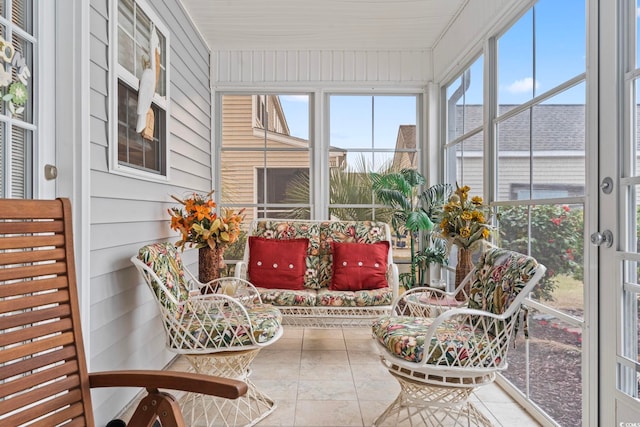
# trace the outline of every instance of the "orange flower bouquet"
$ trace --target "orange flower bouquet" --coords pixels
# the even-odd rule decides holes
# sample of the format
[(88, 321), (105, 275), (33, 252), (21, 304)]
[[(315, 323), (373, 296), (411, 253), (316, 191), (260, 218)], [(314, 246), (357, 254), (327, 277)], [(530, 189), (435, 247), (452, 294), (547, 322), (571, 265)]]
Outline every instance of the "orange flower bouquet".
[(184, 206), (167, 209), (171, 217), (171, 229), (180, 232), (182, 238), (174, 244), (183, 250), (187, 243), (190, 247), (203, 248), (208, 247), (216, 250), (223, 249), (237, 240), (241, 231), (241, 224), (245, 217), (244, 213), (245, 209), (235, 212), (230, 209), (224, 209), (220, 215), (216, 212), (216, 204), (212, 199), (213, 190), (204, 196), (194, 192), (191, 196), (183, 200), (175, 196), (171, 197)]

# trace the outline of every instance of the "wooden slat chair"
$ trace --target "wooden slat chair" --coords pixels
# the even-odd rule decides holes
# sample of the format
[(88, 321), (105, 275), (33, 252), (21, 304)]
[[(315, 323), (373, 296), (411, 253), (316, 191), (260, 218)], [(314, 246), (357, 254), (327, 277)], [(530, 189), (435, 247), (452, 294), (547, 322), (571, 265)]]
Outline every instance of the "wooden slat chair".
[(522, 303), (545, 273), (546, 268), (531, 257), (500, 248), (494, 248), (484, 252), (469, 278), (471, 285), (469, 299), (457, 307), (434, 303), (434, 290), (427, 287), (400, 296), (394, 303), (392, 314), (379, 318), (372, 326), (373, 336), (380, 350), (382, 363), (401, 385), (401, 391), (397, 398), (374, 422), (375, 426), (421, 425), (438, 426), (460, 425), (489, 426), (493, 424), (468, 400), (474, 389), (494, 381), (497, 373), (507, 368), (507, 352), (518, 328)]
[(90, 387), (145, 387), (148, 393), (140, 403), (130, 421), (130, 426), (152, 426), (157, 420), (164, 427), (185, 425), (180, 409), (172, 395), (158, 389), (167, 389), (201, 393), (235, 399), (247, 392), (247, 385), (241, 381), (189, 373), (142, 370), (87, 373), (77, 293), (70, 201), (66, 199), (48, 200), (28, 200), (0, 199), (0, 426), (95, 426), (92, 410)]

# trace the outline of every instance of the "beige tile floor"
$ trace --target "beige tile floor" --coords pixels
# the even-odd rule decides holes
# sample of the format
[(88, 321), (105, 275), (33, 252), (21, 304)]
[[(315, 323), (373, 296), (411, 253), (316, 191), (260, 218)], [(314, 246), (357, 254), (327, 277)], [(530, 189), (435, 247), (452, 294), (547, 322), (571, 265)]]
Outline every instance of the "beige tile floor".
[[(375, 419), (397, 395), (400, 389), (398, 383), (382, 366), (369, 328), (320, 329), (285, 327), (285, 333), (280, 340), (261, 351), (252, 365), (251, 379), (258, 388), (278, 402), (276, 410), (256, 425), (263, 427), (279, 426), (294, 427), (314, 427), (371, 426)], [(540, 425), (516, 403), (505, 394), (499, 386), (493, 384), (479, 388), (473, 398), (476, 405), (497, 426), (511, 426), (526, 427)], [(183, 360), (177, 360), (172, 369), (187, 369), (187, 363)]]

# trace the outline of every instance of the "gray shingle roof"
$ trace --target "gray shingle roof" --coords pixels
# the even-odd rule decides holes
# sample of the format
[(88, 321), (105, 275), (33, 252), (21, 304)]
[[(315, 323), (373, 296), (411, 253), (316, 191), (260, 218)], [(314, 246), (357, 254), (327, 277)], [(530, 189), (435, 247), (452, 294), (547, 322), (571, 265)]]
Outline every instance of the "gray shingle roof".
[[(534, 150), (547, 151), (584, 151), (585, 141), (585, 105), (551, 104), (535, 105), (532, 110), (527, 110), (499, 124), (497, 129), (498, 145), (499, 151), (528, 151), (530, 139)], [(463, 126), (467, 132), (478, 127), (482, 124), (482, 105), (468, 105), (456, 107), (457, 121), (456, 136), (462, 135)], [(478, 134), (465, 141), (464, 150), (479, 151), (482, 147), (482, 134)], [(503, 113), (512, 109), (515, 105), (501, 105), (499, 111)]]

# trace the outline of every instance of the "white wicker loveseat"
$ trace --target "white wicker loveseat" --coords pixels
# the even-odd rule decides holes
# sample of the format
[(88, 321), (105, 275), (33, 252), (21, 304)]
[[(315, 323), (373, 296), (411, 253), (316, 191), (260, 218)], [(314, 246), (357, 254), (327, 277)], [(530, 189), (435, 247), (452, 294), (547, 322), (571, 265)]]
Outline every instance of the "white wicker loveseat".
[(388, 314), (393, 301), (398, 294), (398, 268), (393, 262), (390, 229), (386, 223), (371, 221), (327, 221), (268, 219), (259, 219), (251, 223), (243, 260), (236, 265), (235, 276), (248, 280), (256, 286), (264, 303), (269, 303), (279, 308), (283, 316), (283, 324), (317, 327), (370, 325), (372, 321), (381, 315)]

